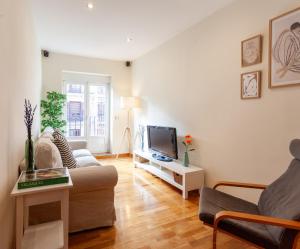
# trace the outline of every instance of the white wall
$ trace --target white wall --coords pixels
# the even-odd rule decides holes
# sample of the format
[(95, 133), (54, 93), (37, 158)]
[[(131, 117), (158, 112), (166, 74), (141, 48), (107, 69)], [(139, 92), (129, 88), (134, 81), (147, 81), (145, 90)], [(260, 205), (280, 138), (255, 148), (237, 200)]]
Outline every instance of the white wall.
[[(195, 138), (195, 152), (190, 153), (192, 163), (204, 168), (206, 172), (206, 183), (211, 187), (217, 180), (233, 180), (250, 182), (269, 183), (279, 176), (287, 167), (291, 159), (288, 149), (290, 140), (299, 136), (300, 132), (300, 87), (293, 87), (269, 90), (267, 86), (268, 62), (268, 23), (269, 19), (300, 5), (300, 0), (239, 0), (228, 6), (144, 56), (136, 60), (133, 65), (133, 94), (143, 97), (144, 103), (144, 110), (136, 114), (135, 124), (153, 124), (178, 127), (179, 137), (189, 133)], [(263, 34), (264, 38), (263, 47), (263, 64), (242, 69), (240, 65), (240, 41), (258, 34)], [(263, 70), (262, 85), (262, 98), (255, 100), (240, 100), (240, 73), (253, 70)], [(239, 191), (240, 195), (254, 201), (257, 197), (247, 192)]]
[[(50, 53), (50, 57), (44, 58), (42, 63), (43, 79), (42, 95), (45, 97), (47, 91), (62, 91), (62, 83), (63, 71), (67, 71), (87, 73), (94, 73), (107, 75), (111, 75), (112, 100), (111, 117), (111, 125), (112, 129), (111, 136), (111, 152), (114, 153), (118, 152), (121, 134), (126, 125), (127, 121), (126, 111), (120, 109), (119, 98), (121, 96), (131, 96), (131, 68), (125, 66), (125, 62), (121, 61), (115, 61), (91, 58), (55, 53)], [(123, 153), (128, 152), (128, 149), (125, 142), (120, 152)]]
[[(0, 106), (1, 119), (0, 126), (1, 133), (0, 146), (0, 222), (1, 229), (0, 238), (0, 249), (9, 249), (13, 248), (14, 226), (14, 216), (15, 212), (13, 199), (9, 195), (17, 178), (18, 172), (18, 164), (24, 156), (24, 146), (26, 138), (26, 132), (23, 119), (24, 111), (24, 98), (30, 99), (32, 103), (39, 105), (41, 85), (41, 71), (40, 50), (36, 41), (29, 1), (25, 0), (20, 1), (16, 0), (5, 0), (0, 2), (0, 35), (1, 39), (0, 48), (0, 73), (1, 77)], [(33, 130), (33, 134), (36, 136), (39, 130), (38, 110)]]

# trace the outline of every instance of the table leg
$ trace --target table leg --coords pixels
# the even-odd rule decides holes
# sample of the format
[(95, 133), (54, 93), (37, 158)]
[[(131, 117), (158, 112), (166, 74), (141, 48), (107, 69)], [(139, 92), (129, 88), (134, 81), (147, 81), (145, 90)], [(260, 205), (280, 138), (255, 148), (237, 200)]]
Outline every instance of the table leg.
[(183, 190), (182, 193), (183, 198), (186, 200), (188, 199), (188, 191), (187, 190)]
[(69, 221), (69, 190), (64, 190), (63, 197), (61, 203), (61, 218), (63, 222), (64, 238), (64, 249), (68, 249), (68, 239)]
[(16, 249), (21, 249), (22, 245), (23, 233), (23, 225), (24, 219), (23, 215), (24, 209), (24, 201), (23, 196), (18, 196), (16, 199)]
[(29, 224), (29, 206), (25, 205), (27, 204), (25, 202), (24, 209), (24, 222), (23, 220), (24, 224), (24, 229), (26, 230), (28, 228)]
[(187, 180), (188, 177), (187, 174), (183, 174), (182, 179), (183, 177), (182, 181), (183, 180), (182, 184), (183, 188), (182, 191), (182, 195), (185, 200), (188, 199), (188, 193), (187, 186), (188, 188), (187, 184), (188, 180), (187, 182), (188, 178)]

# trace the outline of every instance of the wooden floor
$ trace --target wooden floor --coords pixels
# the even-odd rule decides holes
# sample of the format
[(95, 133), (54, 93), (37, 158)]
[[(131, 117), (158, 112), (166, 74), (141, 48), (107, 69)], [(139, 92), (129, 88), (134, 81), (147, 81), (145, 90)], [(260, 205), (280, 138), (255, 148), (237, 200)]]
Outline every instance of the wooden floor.
[[(105, 165), (112, 164), (116, 166), (119, 176), (119, 180), (115, 192), (115, 204), (117, 216), (117, 220), (114, 227), (98, 229), (93, 230), (70, 235), (69, 249), (99, 249), (103, 248), (138, 249), (190, 249), (194, 248), (205, 249), (212, 249), (212, 229), (202, 224), (198, 218), (198, 202), (199, 196), (198, 192), (191, 192), (188, 200), (182, 199), (181, 192), (163, 181), (140, 169), (135, 169), (130, 158), (124, 158), (117, 160), (101, 160), (101, 163)], [(218, 249), (250, 249), (255, 248), (222, 234), (218, 238)]]

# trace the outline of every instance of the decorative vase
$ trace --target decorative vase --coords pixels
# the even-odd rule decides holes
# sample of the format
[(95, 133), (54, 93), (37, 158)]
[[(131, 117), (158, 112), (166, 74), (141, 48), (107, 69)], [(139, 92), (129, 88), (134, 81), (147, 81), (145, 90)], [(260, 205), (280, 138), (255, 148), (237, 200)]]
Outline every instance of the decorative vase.
[(26, 170), (28, 172), (33, 172), (34, 170), (34, 144), (32, 139), (30, 138), (31, 139), (27, 139), (25, 145), (25, 154)]
[(145, 127), (143, 125), (139, 125), (139, 130), (140, 140), (141, 144), (140, 142), (141, 151), (144, 151), (144, 139)]
[(144, 145), (145, 147), (144, 140), (144, 130), (142, 130), (141, 137), (141, 150), (144, 151)]
[(189, 156), (187, 150), (184, 154), (184, 158), (183, 165), (186, 167), (190, 166), (189, 165)]

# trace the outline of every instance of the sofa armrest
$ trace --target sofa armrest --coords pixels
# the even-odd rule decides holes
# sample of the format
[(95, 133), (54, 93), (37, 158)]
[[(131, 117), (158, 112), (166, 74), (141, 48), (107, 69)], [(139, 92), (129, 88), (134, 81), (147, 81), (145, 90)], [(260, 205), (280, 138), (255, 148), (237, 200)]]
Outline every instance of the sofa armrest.
[(88, 167), (84, 167), (72, 169), (69, 169), (70, 175), (72, 179), (73, 183), (73, 188), (70, 189), (71, 194), (79, 193), (88, 192), (104, 189), (113, 189), (117, 183), (118, 179), (118, 175), (116, 170), (114, 166), (90, 166)]
[(69, 144), (72, 150), (86, 149), (87, 147), (87, 141), (83, 140), (68, 140), (68, 144)]

